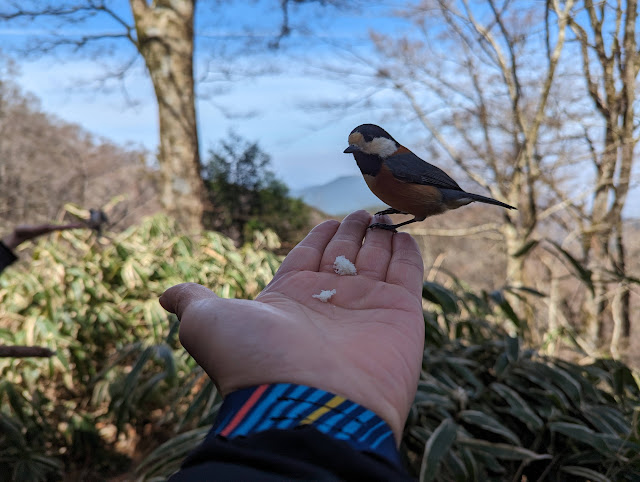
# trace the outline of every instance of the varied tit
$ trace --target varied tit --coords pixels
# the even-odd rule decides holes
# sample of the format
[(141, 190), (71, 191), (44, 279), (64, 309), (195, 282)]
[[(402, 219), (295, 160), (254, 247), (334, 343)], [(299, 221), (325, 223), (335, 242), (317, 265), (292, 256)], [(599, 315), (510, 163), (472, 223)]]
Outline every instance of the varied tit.
[(376, 223), (369, 226), (395, 231), (399, 227), (466, 205), (475, 201), (501, 206), (510, 209), (514, 207), (491, 198), (463, 191), (455, 181), (439, 168), (422, 160), (408, 149), (397, 142), (392, 136), (379, 126), (371, 124), (364, 124), (355, 128), (348, 137), (349, 146), (343, 152), (353, 154), (367, 184), (373, 193), (391, 208), (375, 214), (410, 214), (415, 217), (408, 221), (393, 225)]

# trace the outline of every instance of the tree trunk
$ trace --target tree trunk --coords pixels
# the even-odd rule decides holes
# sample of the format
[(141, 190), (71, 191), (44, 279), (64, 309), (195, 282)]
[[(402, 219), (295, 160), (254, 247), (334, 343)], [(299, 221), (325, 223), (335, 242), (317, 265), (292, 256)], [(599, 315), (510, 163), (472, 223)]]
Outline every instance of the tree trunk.
[(193, 72), (194, 33), (193, 29), (195, 0), (157, 0), (150, 5), (144, 0), (130, 0), (138, 38), (137, 48), (144, 59), (153, 84), (158, 104), (160, 136), (160, 145), (158, 157), (161, 170), (161, 201), (167, 213), (175, 218), (186, 232), (198, 232), (202, 227), (203, 199), (203, 182), (201, 176), (195, 106), (195, 94)]
[(519, 232), (510, 225), (508, 228), (503, 230), (505, 233), (506, 243), (509, 254), (507, 261), (506, 278), (506, 284), (515, 287), (522, 287), (526, 286), (524, 271), (524, 256), (516, 257), (510, 255), (522, 247), (522, 243), (519, 237), (518, 238)]
[[(612, 302), (612, 313), (613, 327), (610, 345), (610, 353), (615, 359), (619, 359), (621, 353), (627, 348), (625, 343), (621, 343), (625, 323), (623, 318), (625, 310), (623, 306), (625, 297), (629, 293), (625, 283), (621, 283), (616, 288)], [(628, 341), (628, 338), (623, 341)]]
[(630, 303), (630, 293), (629, 284), (626, 278), (626, 253), (623, 238), (624, 223), (619, 209), (616, 213), (615, 253), (613, 257), (614, 270), (619, 279), (614, 289), (613, 300), (611, 306), (611, 313), (613, 324), (613, 328), (610, 346), (610, 352), (614, 358), (618, 358), (629, 349), (631, 330)]
[(621, 337), (627, 341), (630, 337), (631, 330), (630, 307), (630, 293), (628, 284), (624, 278), (627, 274), (626, 269), (626, 253), (624, 241), (624, 225), (622, 217), (622, 210), (625, 205), (629, 188), (636, 143), (635, 130), (636, 81), (640, 67), (640, 56), (638, 52), (636, 39), (637, 7), (637, 0), (628, 0), (627, 5), (627, 18), (625, 24), (624, 46), (625, 52), (624, 68), (622, 70), (622, 75), (624, 87), (622, 93), (623, 102), (622, 135), (621, 155), (618, 185), (616, 191), (614, 208), (616, 225), (616, 256), (614, 262), (617, 273), (623, 280), (618, 288), (622, 291), (618, 312), (614, 315), (619, 318), (622, 324)]
[[(583, 248), (592, 273), (593, 291), (589, 293), (586, 306), (587, 318), (586, 322), (589, 341), (596, 346), (602, 342), (603, 320), (607, 306), (608, 289), (614, 294), (615, 303), (608, 312), (615, 322), (614, 345), (630, 331), (628, 291), (625, 280), (626, 272), (621, 213), (626, 201), (636, 140), (634, 132), (636, 82), (640, 66), (636, 37), (637, 10), (638, 0), (628, 0), (615, 3), (610, 11), (615, 12), (615, 21), (605, 18), (605, 8), (599, 9), (594, 2), (584, 0), (583, 7), (588, 16), (590, 32), (576, 23), (576, 16), (571, 25), (581, 45), (583, 68), (589, 93), (605, 124), (603, 152), (599, 159), (594, 159), (597, 170), (595, 195), (588, 229), (583, 234)], [(615, 276), (608, 275), (607, 270), (615, 271)], [(619, 282), (619, 286), (612, 286), (615, 281)], [(595, 52), (595, 56), (590, 57), (590, 51)]]
[[(610, 269), (610, 253), (609, 244), (613, 231), (613, 220), (610, 215), (610, 196), (614, 186), (614, 175), (618, 157), (619, 138), (615, 133), (615, 114), (611, 114), (606, 126), (604, 148), (601, 159), (597, 167), (596, 188), (594, 198), (590, 224), (585, 245), (587, 249), (586, 254), (589, 260), (589, 268), (592, 273), (592, 282), (593, 290), (588, 293), (586, 309), (586, 326), (587, 340), (592, 346), (597, 348), (600, 344), (603, 333), (604, 315), (606, 308), (607, 278), (606, 270)], [(609, 92), (609, 98), (615, 95)]]
[[(512, 254), (521, 250), (527, 238), (523, 236), (522, 230), (517, 226), (507, 222), (502, 229), (508, 254), (507, 256), (506, 277), (505, 284), (514, 288), (527, 287), (528, 285), (526, 277), (525, 264), (526, 256), (520, 256), (516, 257)], [(521, 321), (521, 325), (518, 331), (518, 335), (530, 341), (535, 343), (539, 342), (539, 332), (538, 327), (534, 326), (535, 320), (530, 306), (520, 297), (508, 293), (506, 294), (508, 301)]]
[(603, 334), (604, 315), (606, 307), (607, 281), (606, 271), (609, 258), (608, 242), (611, 230), (609, 226), (603, 226), (604, 221), (596, 215), (598, 202), (597, 195), (594, 204), (594, 215), (591, 229), (598, 231), (589, 235), (589, 268), (591, 272), (592, 290), (587, 292), (585, 311), (585, 328), (587, 341), (593, 348), (597, 348), (600, 344), (600, 338)]
[(552, 268), (546, 267), (550, 277), (548, 305), (548, 322), (547, 331), (545, 337), (549, 342), (546, 352), (552, 356), (557, 356), (558, 340), (560, 337), (560, 326), (559, 317), (561, 297), (559, 282), (559, 276), (554, 272)]

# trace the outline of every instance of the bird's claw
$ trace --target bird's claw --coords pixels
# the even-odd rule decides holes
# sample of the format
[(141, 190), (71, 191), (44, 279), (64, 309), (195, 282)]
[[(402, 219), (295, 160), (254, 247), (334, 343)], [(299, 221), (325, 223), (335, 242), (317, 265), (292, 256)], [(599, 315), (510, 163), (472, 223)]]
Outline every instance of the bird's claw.
[(393, 208), (390, 208), (383, 210), (376, 213), (374, 214), (377, 216), (392, 214), (398, 214), (401, 212), (398, 210)]
[(397, 232), (396, 228), (392, 225), (381, 223), (375, 223), (373, 224), (372, 224), (368, 227), (369, 229), (378, 228), (390, 231), (397, 233)]

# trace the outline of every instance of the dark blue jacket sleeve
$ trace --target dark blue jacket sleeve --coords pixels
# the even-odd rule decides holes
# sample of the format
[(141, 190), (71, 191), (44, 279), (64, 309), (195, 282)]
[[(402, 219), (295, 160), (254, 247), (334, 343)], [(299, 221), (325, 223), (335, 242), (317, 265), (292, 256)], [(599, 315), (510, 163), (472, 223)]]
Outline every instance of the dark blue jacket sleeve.
[(413, 480), (402, 466), (395, 464), (376, 454), (357, 450), (344, 441), (335, 439), (309, 426), (294, 429), (280, 430), (270, 430), (253, 434), (247, 437), (228, 440), (212, 433), (207, 438), (185, 461), (181, 469), (170, 478), (169, 482), (204, 481), (248, 481), (271, 482), (288, 480), (339, 481), (408, 481)]

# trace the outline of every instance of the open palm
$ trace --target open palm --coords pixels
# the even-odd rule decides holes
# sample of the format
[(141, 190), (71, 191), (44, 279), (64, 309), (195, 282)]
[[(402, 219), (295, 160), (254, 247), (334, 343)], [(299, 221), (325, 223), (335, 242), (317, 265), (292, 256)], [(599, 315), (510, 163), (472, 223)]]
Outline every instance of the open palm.
[[(374, 411), (389, 423), (398, 438), (416, 390), (422, 356), (424, 333), (421, 305), (422, 260), (415, 241), (407, 234), (380, 230), (367, 230), (372, 218), (367, 212), (359, 211), (350, 215), (341, 223), (329, 221), (314, 228), (306, 238), (290, 252), (268, 287), (254, 301), (221, 299), (201, 285), (187, 283), (170, 288), (161, 298), (161, 305), (181, 318), (180, 337), (186, 349), (214, 380), (224, 395), (240, 388), (266, 383), (285, 382), (308, 385), (342, 395)], [(341, 255), (354, 262), (358, 271), (357, 276), (339, 276), (333, 270), (334, 259)], [(336, 292), (327, 303), (311, 296), (334, 288)]]

